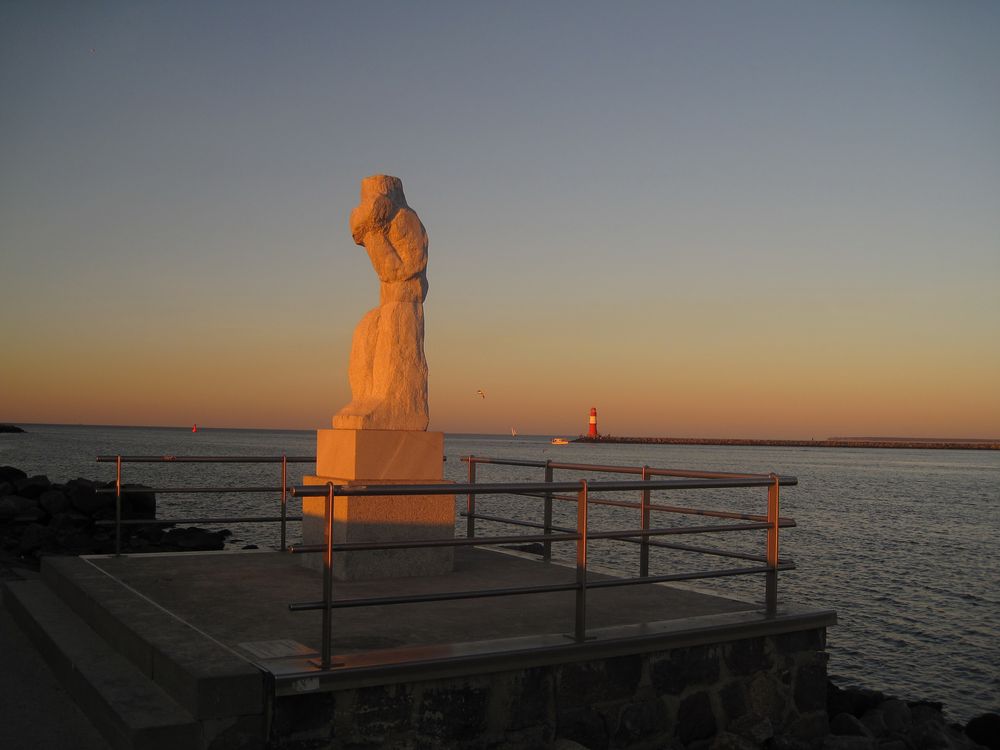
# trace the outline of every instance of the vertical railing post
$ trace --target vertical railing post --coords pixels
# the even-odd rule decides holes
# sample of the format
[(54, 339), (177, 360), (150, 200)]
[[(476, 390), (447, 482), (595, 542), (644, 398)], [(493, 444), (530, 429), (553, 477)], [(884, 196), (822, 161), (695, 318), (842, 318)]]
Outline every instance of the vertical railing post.
[[(553, 495), (551, 490), (547, 490), (544, 497), (544, 532), (547, 536), (552, 534), (552, 515)], [(550, 484), (553, 480), (553, 470), (551, 466), (551, 460), (547, 460), (545, 468), (544, 481)], [(551, 560), (551, 541), (544, 541), (543, 559), (547, 561)]]
[[(470, 492), (467, 496), (467, 506), (466, 513), (467, 519), (466, 530), (468, 538), (474, 538), (475, 532), (476, 496)], [(475, 456), (471, 455), (468, 458), (468, 484), (476, 484), (476, 465)]]
[(779, 545), (779, 476), (772, 473), (770, 477), (772, 481), (768, 488), (767, 528), (767, 564), (770, 569), (766, 574), (766, 610), (768, 615), (774, 615), (777, 610), (777, 588)]
[(121, 477), (122, 473), (122, 458), (120, 454), (116, 456), (115, 504), (115, 552), (116, 556), (121, 556), (121, 529), (122, 507), (121, 487), (122, 487)]
[(321, 669), (326, 670), (330, 669), (331, 663), (332, 615), (333, 565), (333, 551), (334, 485), (330, 481), (327, 485), (327, 493), (324, 518), (325, 528), (324, 536), (325, 542), (323, 578), (323, 605), (321, 644)]
[[(644, 531), (648, 531), (650, 527), (650, 503), (651, 493), (649, 489), (643, 489), (641, 492), (641, 511), (640, 528)], [(649, 552), (650, 548), (648, 536), (642, 536), (640, 543), (640, 568), (639, 573), (640, 577), (646, 577), (649, 573)], [(650, 480), (649, 467), (645, 465), (642, 468), (642, 480), (646, 481)]]
[(283, 451), (281, 465), (281, 513), (280, 548), (283, 552), (287, 550), (287, 537), (286, 533), (287, 519), (287, 456)]
[(575, 610), (575, 640), (582, 643), (585, 639), (586, 626), (587, 554), (588, 516), (588, 486), (586, 480), (581, 480), (581, 485), (577, 498), (577, 534), (576, 559), (576, 580), (577, 584)]

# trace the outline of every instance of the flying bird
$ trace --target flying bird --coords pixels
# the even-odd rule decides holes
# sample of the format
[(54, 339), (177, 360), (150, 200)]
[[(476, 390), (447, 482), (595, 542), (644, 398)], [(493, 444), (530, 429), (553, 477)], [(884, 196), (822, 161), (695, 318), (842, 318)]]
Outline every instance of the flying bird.
[(476, 393), (483, 399), (487, 398), (486, 397), (486, 394), (484, 390), (480, 389), (478, 389)]

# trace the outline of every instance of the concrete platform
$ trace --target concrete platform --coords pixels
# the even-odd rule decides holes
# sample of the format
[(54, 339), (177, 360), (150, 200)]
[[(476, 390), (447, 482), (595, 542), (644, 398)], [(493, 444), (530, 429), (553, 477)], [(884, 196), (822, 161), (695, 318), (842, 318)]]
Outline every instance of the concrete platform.
[[(144, 725), (137, 732), (110, 718), (101, 723), (116, 726), (114, 746), (167, 746), (183, 731), (191, 747), (253, 746), (275, 741), (269, 717), (296, 713), (295, 707), (275, 708), (277, 701), (332, 691), (351, 691), (372, 686), (430, 684), (441, 680), (474, 678), (577, 663), (603, 663), (625, 655), (661, 653), (708, 644), (823, 630), (835, 622), (834, 612), (808, 612), (786, 607), (770, 618), (756, 605), (660, 584), (587, 590), (587, 642), (573, 641), (574, 592), (566, 592), (334, 610), (332, 643), (336, 666), (325, 672), (315, 664), (321, 641), (321, 612), (289, 612), (289, 604), (321, 600), (322, 577), (285, 552), (251, 551), (50, 558), (43, 562), (43, 580), (48, 591), (11, 591), (18, 602), (44, 602), (48, 609), (62, 605), (82, 622), (69, 629), (91, 631), (152, 684), (141, 693), (153, 697), (163, 690), (171, 735), (157, 740)], [(478, 548), (457, 548), (454, 573), (446, 575), (335, 583), (337, 600), (573, 582), (574, 569), (528, 556)], [(73, 657), (94, 666), (102, 660)], [(21, 616), (22, 628), (32, 618)], [(592, 572), (592, 581), (606, 577)]]

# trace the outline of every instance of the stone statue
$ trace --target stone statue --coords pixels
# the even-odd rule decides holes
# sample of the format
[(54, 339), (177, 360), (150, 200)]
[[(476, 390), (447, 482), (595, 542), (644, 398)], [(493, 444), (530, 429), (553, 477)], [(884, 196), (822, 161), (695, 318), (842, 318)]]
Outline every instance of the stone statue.
[(426, 277), (428, 238), (420, 219), (407, 204), (399, 177), (375, 175), (362, 179), (359, 205), (351, 212), (350, 225), (354, 241), (365, 248), (381, 282), (379, 306), (364, 315), (354, 332), (349, 368), (352, 401), (333, 417), (333, 428), (352, 429), (426, 430), (428, 424), (427, 369), (423, 346), (424, 332), (423, 302), (428, 288)]

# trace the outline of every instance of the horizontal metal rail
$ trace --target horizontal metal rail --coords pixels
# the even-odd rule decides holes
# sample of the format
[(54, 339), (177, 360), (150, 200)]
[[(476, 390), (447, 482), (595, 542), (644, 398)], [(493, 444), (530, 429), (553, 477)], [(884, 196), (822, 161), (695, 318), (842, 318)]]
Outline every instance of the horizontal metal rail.
[(459, 547), (507, 544), (550, 541), (557, 542), (579, 541), (580, 536), (574, 532), (564, 534), (520, 535), (470, 538), (466, 537), (455, 537), (432, 539), (374, 542), (353, 542), (347, 543), (296, 545), (289, 548), (290, 553), (299, 554), (330, 551), (336, 552), (357, 551), (366, 551), (382, 549), (392, 550), (397, 549)]
[[(634, 509), (640, 509), (644, 507), (651, 510), (681, 514), (696, 515), (711, 517), (759, 521), (767, 521), (767, 516), (763, 514), (752, 514), (723, 511), (707, 510), (681, 506), (675, 506), (649, 503), (645, 505), (631, 501), (625, 501), (598, 499), (589, 499), (588, 502), (592, 505), (602, 505)], [(576, 498), (572, 496), (551, 494), (552, 499), (567, 502), (576, 502)], [(516, 493), (527, 497), (546, 498), (549, 494), (536, 492)], [(781, 518), (782, 525), (795, 526), (794, 519)]]
[[(461, 457), (461, 461), (467, 463), (504, 465), (604, 473), (635, 474), (650, 476), (669, 476), (693, 478), (770, 478), (769, 474), (735, 472), (712, 472), (644, 467), (555, 462), (556, 461), (535, 461), (515, 459), (497, 459), (470, 455)], [(782, 478), (793, 480), (791, 484), (797, 483), (792, 477)]]
[[(579, 584), (575, 581), (562, 584), (484, 589), (413, 595), (361, 598), (340, 600), (293, 603), (288, 605), (289, 611), (303, 611), (322, 610), (326, 608), (335, 609), (420, 603), (561, 592), (579, 590)], [(621, 579), (587, 580), (587, 589), (616, 587), (634, 585), (766, 573), (771, 567), (750, 567), (638, 577)], [(792, 570), (795, 566), (791, 564), (779, 565), (780, 570)]]
[[(529, 492), (562, 491), (571, 491), (579, 488), (579, 481), (555, 482), (438, 484), (386, 485), (332, 485), (334, 495), (355, 497), (405, 495), (498, 494), (524, 494)], [(746, 477), (748, 478), (692, 479), (685, 478), (643, 481), (619, 480), (588, 482), (588, 492), (626, 491), (668, 489), (708, 489), (770, 487), (777, 481), (782, 485), (798, 483), (794, 477)], [(292, 486), (292, 495), (299, 497), (322, 497), (328, 494), (327, 485)]]
[[(453, 537), (432, 539), (371, 542), (350, 542), (327, 544), (298, 545), (291, 548), (294, 553), (323, 552), (329, 549), (336, 552), (385, 550), (471, 546), (489, 544), (498, 544), (496, 536), (471, 538)], [(765, 522), (711, 526), (672, 527), (647, 529), (631, 529), (608, 531), (588, 531), (584, 538), (591, 540), (614, 540), (627, 538), (684, 535), (738, 531), (767, 530), (771, 526)], [(579, 540), (581, 536), (577, 533), (540, 535), (533, 537), (527, 535), (506, 537), (504, 543), (544, 541), (566, 542)]]
[[(766, 562), (766, 555), (758, 555), (721, 550), (709, 547), (664, 542), (657, 540), (648, 540), (649, 545), (660, 548), (701, 553), (724, 557), (760, 562)], [(543, 523), (522, 520), (484, 514), (476, 514), (475, 519), (531, 528), (546, 528), (565, 533), (572, 533), (570, 528), (549, 525), (548, 527)], [(634, 543), (641, 543), (641, 539), (631, 536), (623, 536), (619, 540)], [(784, 526), (794, 526), (795, 522), (789, 519), (787, 523), (780, 524)], [(463, 511), (460, 516), (468, 516)], [(792, 562), (788, 560), (782, 560), (778, 562)]]
[[(287, 521), (302, 521), (301, 516), (273, 516), (235, 516), (231, 517), (189, 518), (154, 519), (123, 519), (117, 523), (123, 526), (135, 526), (191, 524), (199, 523), (204, 524), (237, 523), (259, 523)], [(115, 520), (99, 520), (94, 523), (99, 526), (108, 526), (117, 524)]]
[(291, 456), (284, 457), (280, 456), (255, 457), (241, 456), (176, 456), (172, 455), (150, 456), (115, 456), (103, 455), (96, 458), (98, 463), (117, 463), (120, 458), (121, 463), (242, 463), (246, 464), (263, 463), (294, 463), (308, 463), (315, 462), (315, 457)]
[[(252, 493), (278, 493), (282, 492), (282, 487), (269, 486), (265, 487), (258, 486), (242, 487), (206, 487), (202, 486), (188, 487), (151, 487), (144, 485), (126, 485), (120, 489), (123, 494), (148, 492), (164, 494), (229, 494)], [(115, 494), (117, 490), (113, 487), (104, 487), (94, 489), (97, 494)]]

